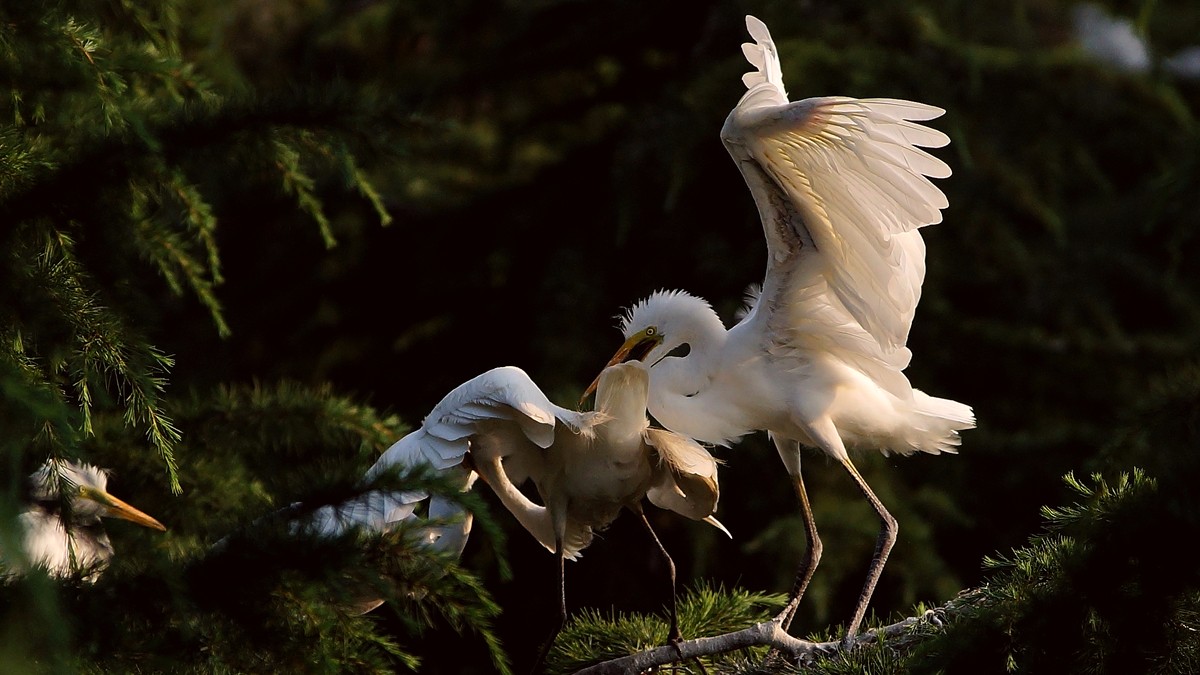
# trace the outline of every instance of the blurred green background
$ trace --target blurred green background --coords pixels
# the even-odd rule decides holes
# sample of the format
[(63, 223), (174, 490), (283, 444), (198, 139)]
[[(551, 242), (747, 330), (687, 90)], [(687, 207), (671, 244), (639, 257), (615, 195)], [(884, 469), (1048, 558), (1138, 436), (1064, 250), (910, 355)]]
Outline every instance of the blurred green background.
[[(438, 2), (241, 0), (219, 3), (179, 0), (153, 17), (164, 38), (131, 21), (136, 3), (63, 3), (55, 17), (75, 16), (101, 33), (101, 50), (162, 43), (107, 64), (134, 73), (167, 72), (164, 85), (108, 89), (125, 119), (146, 122), (150, 132), (109, 129), (89, 112), (106, 99), (83, 72), (67, 78), (19, 41), (35, 12), (9, 9), (11, 112), (0, 145), (44, 154), (53, 170), (22, 172), (11, 156), (4, 210), (9, 250), (48, 221), (72, 236), (99, 303), (116, 309), (137, 334), (174, 359), (162, 398), (184, 432), (177, 456), (184, 494), (173, 496), (152, 451), (127, 441), (81, 440), (79, 454), (118, 469), (113, 491), (168, 523), (182, 556), (314, 487), (331, 465), (345, 477), (362, 474), (379, 448), (328, 448), (247, 460), (203, 444), (203, 416), (180, 412), (223, 386), (320, 386), (414, 426), (452, 387), (496, 365), (521, 366), (555, 401), (570, 407), (621, 341), (616, 316), (656, 288), (679, 288), (707, 298), (729, 324), (747, 286), (762, 279), (765, 250), (754, 204), (717, 133), (742, 92), (744, 16), (753, 13), (771, 27), (792, 99), (824, 95), (907, 98), (947, 109), (932, 125), (953, 139), (938, 155), (952, 166), (944, 223), (925, 229), (928, 273), (909, 344), (915, 356), (907, 373), (916, 388), (971, 404), (979, 420), (956, 456), (855, 459), (900, 524), (900, 537), (871, 606), (882, 617), (905, 613), (918, 600), (937, 604), (982, 581), (984, 556), (1018, 547), (1041, 526), (1040, 507), (1071, 500), (1062, 475), (1145, 468), (1151, 476), (1171, 476), (1181, 453), (1196, 453), (1196, 429), (1186, 426), (1164, 446), (1114, 452), (1114, 442), (1142, 431), (1162, 391), (1193, 385), (1200, 355), (1200, 151), (1200, 82), (1166, 68), (1163, 60), (1200, 41), (1200, 5), (1184, 2), (1106, 2), (1105, 11), (1125, 18), (1150, 48), (1147, 68), (1124, 70), (1085, 52), (1074, 29), (1075, 4), (1037, 0), (1018, 2)], [(716, 453), (723, 461), (719, 517), (734, 534), (731, 541), (699, 524), (654, 512), (652, 518), (686, 585), (704, 579), (761, 591), (786, 592), (805, 543), (792, 493), (774, 449), (761, 433)], [(222, 263), (211, 289), (229, 333), (220, 331), (200, 291), (175, 292), (147, 253), (127, 243), (140, 229), (109, 213), (130, 213), (139, 152), (181, 170), (216, 220), (210, 235)], [(838, 466), (811, 452), (805, 466), (825, 554), (795, 626), (800, 633), (847, 620), (871, 557), (878, 521)], [(519, 666), (554, 622), (554, 561), (484, 493), (508, 540), (472, 539), (463, 559), (502, 608), (496, 631)], [(664, 570), (634, 519), (622, 518), (567, 569), (568, 606), (657, 612), (667, 600)], [(320, 159), (326, 147), (346, 148), (362, 175), (313, 170), (311, 191), (325, 225), (258, 153), (268, 123), (291, 130), (286, 142)], [(467, 672), (463, 654), (486, 650), (444, 628), (426, 634), (427, 645), (458, 645), (451, 656), (420, 647), (428, 672)], [(13, 324), (28, 325), (36, 311), (12, 284), (3, 293)], [(161, 541), (109, 525), (121, 557)], [(150, 200), (146, 222), (187, 222), (178, 205)], [(19, 443), (13, 475), (46, 457)], [(360, 179), (369, 182), (392, 221), (385, 227)], [(338, 141), (306, 145), (306, 124)], [(32, 350), (51, 360), (52, 330)], [(218, 513), (215, 525), (169, 522)], [(199, 504), (204, 487), (221, 490), (213, 503)], [(496, 556), (508, 558), (512, 577), (500, 576)], [(326, 449), (326, 463), (305, 463)]]

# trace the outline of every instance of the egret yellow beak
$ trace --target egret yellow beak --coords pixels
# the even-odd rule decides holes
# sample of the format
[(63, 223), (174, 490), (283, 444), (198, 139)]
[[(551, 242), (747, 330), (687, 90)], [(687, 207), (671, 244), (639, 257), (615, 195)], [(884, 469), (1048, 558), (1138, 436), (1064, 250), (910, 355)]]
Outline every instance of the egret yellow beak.
[(105, 509), (105, 515), (126, 520), (142, 526), (161, 531), (167, 530), (159, 521), (108, 493), (88, 487), (82, 489), (82, 496), (102, 505)]
[[(650, 327), (632, 336), (625, 341), (605, 366), (605, 368), (631, 360), (644, 360), (655, 347), (662, 343), (663, 338), (656, 328)], [(584, 392), (580, 400), (580, 407), (596, 391), (600, 378), (599, 374)]]

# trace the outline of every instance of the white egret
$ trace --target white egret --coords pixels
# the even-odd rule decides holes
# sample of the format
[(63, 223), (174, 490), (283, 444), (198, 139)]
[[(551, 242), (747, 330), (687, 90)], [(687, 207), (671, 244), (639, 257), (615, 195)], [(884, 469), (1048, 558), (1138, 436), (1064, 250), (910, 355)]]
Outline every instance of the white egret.
[[(756, 201), (769, 252), (762, 288), (752, 293), (740, 321), (728, 331), (708, 302), (682, 291), (657, 291), (628, 310), (620, 327), (626, 339), (609, 364), (635, 360), (650, 370), (648, 410), (664, 427), (708, 443), (726, 445), (755, 430), (769, 431), (799, 498), (808, 544), (791, 597), (779, 619), (786, 629), (819, 561), (822, 549), (801, 475), (801, 445), (819, 449), (842, 464), (882, 521), (873, 560), (845, 639), (855, 635), (897, 534), (897, 524), (852, 463), (848, 449), (872, 449), (902, 454), (956, 452), (959, 431), (974, 427), (973, 410), (962, 403), (930, 396), (912, 387), (903, 372), (911, 359), (906, 343), (925, 272), (924, 245), (918, 228), (939, 222), (947, 198), (929, 179), (950, 176), (949, 166), (920, 149), (945, 146), (950, 140), (942, 133), (913, 122), (933, 119), (945, 111), (931, 106), (902, 100), (827, 97), (788, 102), (776, 49), (765, 24), (749, 15), (745, 23), (756, 43), (743, 45), (743, 53), (756, 70), (742, 77), (748, 90), (727, 118), (720, 135)], [(686, 355), (671, 354), (684, 344), (690, 348)]]
[[(667, 562), (672, 584), (671, 640), (680, 639), (674, 604), (675, 566), (650, 526), (641, 503), (644, 497), (657, 506), (724, 529), (713, 517), (719, 494), (715, 460), (700, 444), (680, 435), (650, 426), (646, 413), (648, 376), (642, 367), (627, 363), (606, 368), (598, 378), (597, 401), (593, 412), (576, 412), (553, 404), (523, 371), (512, 366), (490, 370), (453, 389), (427, 416), (420, 427), (391, 446), (367, 473), (368, 480), (388, 469), (426, 465), (461, 477), (462, 490), (469, 489), (479, 475), (521, 525), (557, 557), (561, 606), (559, 631), (566, 617), (564, 559), (576, 559), (598, 531), (611, 524), (624, 508), (637, 514)], [(429, 496), (425, 493), (372, 491), (351, 502), (319, 509), (314, 520), (317, 531), (334, 536), (350, 526), (379, 532), (416, 516), (417, 505)], [(437, 521), (420, 530), (425, 543), (461, 554), (470, 528), (470, 516), (452, 502), (434, 496), (429, 503), (429, 518)], [(517, 486), (531, 480), (543, 504), (534, 503)], [(461, 515), (459, 521), (446, 523), (446, 517)]]
[[(109, 494), (106, 489), (108, 476), (105, 471), (88, 464), (50, 460), (29, 477), (29, 503), (19, 516), (24, 557), (30, 565), (45, 568), (52, 576), (63, 577), (80, 570), (87, 572), (84, 578), (94, 582), (115, 552), (100, 519), (106, 517), (124, 519), (145, 527), (165, 531), (165, 527), (155, 519)], [(25, 572), (19, 556), (7, 555), (0, 551), (0, 558), (6, 574), (19, 574)]]

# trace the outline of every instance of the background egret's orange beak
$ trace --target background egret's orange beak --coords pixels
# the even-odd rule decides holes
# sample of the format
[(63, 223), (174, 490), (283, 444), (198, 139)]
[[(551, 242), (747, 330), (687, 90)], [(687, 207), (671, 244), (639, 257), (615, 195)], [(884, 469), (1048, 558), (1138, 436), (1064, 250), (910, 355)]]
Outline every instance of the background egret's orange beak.
[(137, 524), (141, 526), (161, 531), (166, 531), (165, 527), (157, 520), (132, 506), (109, 494), (98, 490), (85, 489), (84, 496), (104, 506), (107, 516), (123, 519)]

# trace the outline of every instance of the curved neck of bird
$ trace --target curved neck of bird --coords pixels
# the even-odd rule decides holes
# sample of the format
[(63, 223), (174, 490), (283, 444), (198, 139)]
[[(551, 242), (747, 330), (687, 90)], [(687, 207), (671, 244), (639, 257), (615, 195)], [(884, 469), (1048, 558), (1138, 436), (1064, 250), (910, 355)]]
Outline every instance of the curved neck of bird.
[(639, 366), (635, 368), (624, 365), (617, 367), (627, 369), (619, 374), (611, 369), (602, 374), (600, 384), (597, 390), (596, 410), (601, 416), (602, 423), (597, 427), (597, 431), (610, 443), (618, 443), (630, 439), (639, 438), (649, 424), (646, 414), (648, 403), (648, 374)]
[(500, 458), (496, 457), (476, 465), (476, 469), (490, 488), (494, 491), (501, 502), (525, 529), (531, 533), (543, 546), (554, 553), (557, 538), (551, 512), (547, 508), (534, 503), (525, 496), (509, 479), (503, 468)]
[[(652, 365), (650, 370), (652, 399), (665, 395), (693, 396), (708, 384), (717, 365), (719, 353), (727, 338), (727, 332), (714, 312), (711, 317), (695, 317), (684, 330), (679, 331), (677, 339), (668, 336), (661, 348), (667, 355)], [(683, 345), (687, 345), (687, 354), (682, 356), (668, 355)]]

